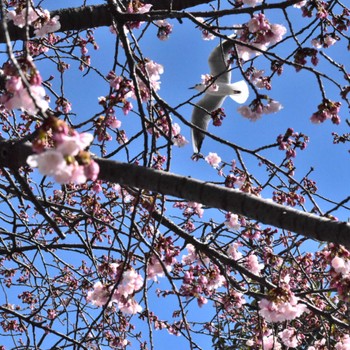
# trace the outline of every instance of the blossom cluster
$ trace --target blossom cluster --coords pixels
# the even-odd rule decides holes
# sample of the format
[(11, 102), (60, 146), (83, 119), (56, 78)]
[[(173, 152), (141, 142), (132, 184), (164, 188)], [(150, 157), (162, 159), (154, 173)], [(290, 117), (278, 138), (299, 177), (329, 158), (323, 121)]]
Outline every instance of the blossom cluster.
[(157, 20), (159, 21), (155, 21), (155, 24), (158, 28), (157, 36), (160, 40), (164, 41), (167, 40), (172, 32), (173, 28), (173, 26), (165, 20)]
[(229, 212), (225, 215), (226, 220), (225, 222), (225, 226), (229, 229), (234, 230), (238, 230), (241, 226), (239, 220), (239, 218), (237, 214), (233, 214)]
[(335, 102), (328, 99), (324, 99), (321, 104), (318, 105), (318, 109), (310, 118), (312, 123), (318, 124), (322, 123), (327, 120), (331, 120), (334, 124), (338, 125), (341, 121), (341, 119), (338, 113), (339, 113), (341, 104), (340, 102)]
[(181, 295), (187, 298), (196, 297), (198, 304), (200, 307), (207, 303), (208, 301), (206, 297), (210, 296), (219, 288), (225, 284), (225, 277), (220, 272), (219, 268), (215, 265), (209, 263), (209, 259), (204, 256), (200, 256), (197, 254), (194, 246), (189, 243), (186, 247), (189, 254), (182, 257), (182, 264), (189, 265), (189, 269), (184, 272), (183, 283), (180, 289)]
[[(7, 109), (20, 109), (31, 115), (38, 113), (38, 111), (45, 112), (49, 107), (44, 88), (42, 86), (42, 79), (30, 56), (26, 58), (18, 58), (17, 60), (22, 72), (18, 72), (17, 67), (11, 62), (6, 62), (3, 67), (3, 72), (6, 77), (5, 88), (4, 94), (0, 96), (0, 105), (3, 105)], [(24, 82), (22, 76), (25, 80)]]
[(277, 190), (273, 192), (273, 197), (272, 197), (274, 202), (284, 205), (288, 205), (294, 207), (297, 205), (301, 206), (305, 203), (305, 199), (304, 196), (299, 194), (294, 191), (291, 191), (287, 193), (282, 191), (277, 191)]
[(316, 49), (312, 48), (299, 48), (294, 55), (294, 61), (296, 64), (295, 68), (297, 72), (301, 70), (302, 66), (306, 64), (307, 63), (307, 59), (305, 58), (310, 57), (311, 59), (311, 63), (315, 66), (317, 65), (319, 60), (317, 56), (318, 52)]
[(264, 76), (265, 71), (263, 70), (259, 70), (253, 67), (252, 67), (247, 70), (247, 71), (245, 75), (258, 89), (262, 89), (264, 88), (268, 90), (271, 90), (271, 86), (270, 77)]
[(247, 340), (246, 345), (250, 346), (257, 345), (261, 345), (262, 350), (282, 350), (282, 344), (287, 348), (295, 348), (301, 344), (303, 339), (304, 339), (304, 335), (298, 334), (297, 330), (293, 327), (287, 327), (282, 331), (278, 332), (278, 336), (274, 335), (270, 329), (264, 332), (262, 338), (256, 341), (252, 340)]
[(323, 48), (327, 48), (335, 44), (340, 38), (338, 37), (334, 34), (327, 34), (325, 35), (321, 35), (313, 39), (312, 40), (311, 42), (314, 47), (318, 49)]
[[(145, 4), (142, 2), (138, 0), (130, 0), (127, 5), (126, 8), (126, 12), (130, 14), (136, 13), (141, 14), (148, 13), (153, 5), (151, 4)], [(127, 33), (130, 29), (139, 29), (143, 23), (142, 21), (128, 21), (124, 27)], [(117, 33), (115, 26), (110, 26), (110, 32), (114, 34), (118, 34)], [(118, 5), (117, 10), (121, 10)]]
[(181, 128), (178, 123), (173, 123), (172, 126), (172, 141), (174, 144), (174, 145), (178, 147), (182, 147), (189, 143), (188, 142), (188, 140), (179, 132), (181, 132)]
[(282, 109), (283, 108), (281, 104), (279, 102), (269, 98), (267, 104), (264, 105), (261, 101), (262, 95), (261, 98), (255, 99), (251, 102), (249, 106), (242, 106), (237, 109), (238, 112), (244, 117), (250, 120), (251, 121), (255, 121), (261, 118), (263, 114), (269, 114), (276, 113)]
[(87, 301), (92, 303), (94, 305), (102, 307), (108, 304), (110, 306), (115, 303), (120, 311), (129, 314), (135, 314), (142, 311), (142, 307), (136, 301), (133, 297), (136, 292), (142, 288), (143, 284), (143, 278), (136, 270), (131, 267), (123, 271), (123, 264), (113, 262), (115, 263), (110, 263), (106, 266), (107, 263), (99, 267), (100, 270), (107, 271), (108, 281), (109, 282), (103, 283), (99, 281), (94, 284), (93, 290), (88, 292), (87, 297)]
[[(255, 55), (260, 55), (262, 51), (266, 51), (270, 45), (273, 45), (281, 41), (283, 36), (286, 34), (286, 29), (283, 25), (277, 24), (271, 24), (267, 19), (263, 13), (259, 13), (254, 15), (250, 21), (243, 25), (243, 28), (238, 30), (236, 39), (248, 45), (246, 46), (242, 44), (237, 45), (237, 50), (238, 58), (242, 59), (243, 61), (247, 61)], [(234, 58), (236, 56), (236, 52), (232, 52)]]
[(309, 137), (306, 135), (302, 133), (295, 132), (292, 128), (288, 128), (283, 136), (281, 133), (277, 138), (277, 142), (279, 146), (279, 150), (287, 151), (286, 152), (286, 158), (295, 158), (297, 153), (296, 154), (296, 149), (304, 150), (307, 146), (307, 144), (309, 141)]
[(39, 37), (43, 37), (48, 34), (58, 31), (61, 27), (59, 20), (59, 16), (55, 15), (52, 19), (48, 10), (34, 9), (30, 6), (31, 7), (19, 7), (7, 13), (7, 18), (13, 21), (14, 25), (20, 27), (18, 28), (23, 28), (26, 24), (34, 27), (34, 31), (35, 35)]
[[(133, 105), (128, 99), (134, 96), (134, 86), (131, 80), (121, 76), (117, 76), (114, 71), (110, 71), (106, 77), (111, 88), (109, 95), (99, 97), (98, 102), (104, 109), (105, 116), (101, 115), (95, 122), (95, 132), (99, 141), (110, 141), (112, 138), (107, 131), (107, 128), (119, 129), (123, 123), (116, 117), (115, 108), (116, 106), (120, 107), (124, 115), (126, 115), (133, 109)], [(123, 136), (121, 132), (119, 132), (119, 137)], [(121, 142), (127, 142), (124, 138)]]
[(168, 112), (167, 112), (157, 103), (152, 106), (153, 110), (157, 116), (157, 117), (153, 122), (148, 124), (147, 131), (151, 134), (157, 138), (166, 135), (172, 141), (175, 146), (180, 147), (184, 147), (188, 142), (185, 137), (181, 133), (181, 126), (177, 123), (172, 123), (172, 119)]
[(201, 23), (203, 23), (206, 27), (206, 28), (200, 27), (200, 29), (202, 33), (202, 39), (207, 41), (215, 39), (215, 35), (212, 33), (217, 31), (214, 29), (211, 31), (210, 32), (207, 28), (211, 28), (210, 24), (206, 23), (204, 19), (205, 18), (200, 17), (196, 17), (196, 20)]
[(219, 108), (213, 111), (212, 111), (210, 115), (213, 122), (213, 125), (218, 127), (219, 126), (223, 125), (222, 124), (223, 119), (227, 116), (226, 115), (224, 111), (224, 108)]
[(282, 322), (288, 320), (293, 320), (301, 315), (308, 310), (306, 304), (300, 304), (299, 301), (300, 299), (291, 291), (289, 283), (290, 279), (290, 276), (285, 276), (284, 280), (280, 284), (280, 286), (275, 288), (270, 291), (268, 298), (264, 298), (259, 301), (259, 314), (268, 322)]
[(228, 256), (237, 261), (238, 261), (242, 262), (246, 269), (259, 277), (260, 273), (264, 267), (264, 264), (260, 263), (257, 256), (254, 252), (250, 252), (246, 257), (243, 257), (242, 253), (238, 251), (238, 249), (242, 244), (238, 242), (237, 242), (230, 244), (227, 250), (227, 252)]
[(195, 202), (186, 202), (182, 203), (178, 202), (174, 204), (174, 207), (176, 207), (184, 209), (183, 215), (186, 217), (190, 217), (194, 215), (198, 216), (200, 219), (203, 215), (204, 211), (202, 204)]
[[(45, 176), (53, 176), (56, 182), (63, 184), (71, 182), (79, 184), (85, 183), (87, 179), (96, 180), (99, 172), (99, 166), (85, 150), (91, 143), (93, 139), (93, 135), (86, 133), (80, 133), (70, 130), (64, 122), (59, 121), (54, 118), (49, 118), (43, 128), (43, 131), (37, 140), (33, 142), (34, 149), (41, 153), (30, 155), (27, 159), (27, 164), (32, 167), (38, 167), (40, 173)], [(44, 143), (47, 136), (48, 129), (44, 130), (49, 126), (52, 130), (52, 138), (53, 148), (43, 149)]]
[(331, 285), (337, 289), (338, 295), (340, 299), (349, 302), (350, 300), (349, 294), (350, 288), (350, 255), (349, 251), (344, 248), (339, 250), (331, 261), (332, 270), (331, 271), (332, 280), (331, 281)]
[(159, 236), (154, 244), (154, 249), (158, 252), (157, 257), (154, 252), (150, 256), (148, 261), (146, 275), (147, 273), (147, 279), (151, 279), (157, 281), (159, 277), (164, 277), (165, 271), (170, 272), (177, 261), (176, 257), (179, 253), (179, 249), (176, 247), (174, 245), (171, 237), (167, 237)]
[[(163, 66), (149, 59), (146, 59), (142, 62), (138, 62), (138, 67), (142, 73), (142, 77), (145, 78), (146, 76), (146, 81), (139, 76), (137, 76), (138, 86), (142, 101), (145, 102), (149, 101), (152, 97), (152, 91), (158, 91), (160, 88), (160, 76), (164, 71)], [(134, 91), (133, 97), (136, 99), (136, 91)]]

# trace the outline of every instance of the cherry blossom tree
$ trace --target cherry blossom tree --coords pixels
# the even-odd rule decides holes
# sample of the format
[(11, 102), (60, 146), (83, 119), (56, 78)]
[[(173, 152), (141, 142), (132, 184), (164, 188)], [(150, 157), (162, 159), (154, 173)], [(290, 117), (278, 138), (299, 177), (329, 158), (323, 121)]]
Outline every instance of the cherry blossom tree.
[[(346, 183), (339, 183), (342, 191), (335, 193), (337, 169), (330, 167), (331, 159), (347, 163), (350, 122), (346, 119), (349, 107), (350, 75), (346, 67), (349, 47), (350, 5), (338, 0), (222, 0), (109, 0), (103, 3), (82, 1), (75, 7), (53, 8), (49, 1), (0, 0), (1, 14), (0, 41), (1, 45), (0, 98), (1, 120), (0, 161), (1, 173), (0, 196), (1, 233), (0, 238), (0, 349), (160, 349), (166, 346), (170, 349), (350, 349), (350, 256), (349, 193)], [(171, 94), (163, 93), (163, 78), (170, 66), (156, 59), (156, 52), (148, 49), (151, 42), (159, 53), (182, 28), (197, 34), (193, 49), (212, 42), (211, 49), (230, 44), (226, 68), (249, 85), (249, 101), (235, 109), (206, 110), (213, 122), (207, 131), (189, 122), (198, 97), (215, 88), (217, 77), (202, 73), (204, 88), (176, 103), (177, 82), (172, 84)], [(269, 130), (268, 141), (256, 147), (256, 137), (248, 138), (243, 145), (222, 134), (231, 114), (259, 125), (261, 136)], [(319, 155), (329, 176), (328, 186), (319, 187), (318, 176), (307, 148), (317, 141), (317, 130), (327, 130)], [(288, 102), (306, 85), (317, 91), (318, 98), (301, 99), (298, 118), (311, 134), (293, 128), (294, 115), (289, 115)], [(203, 154), (189, 155), (191, 129), (204, 133)], [(288, 116), (278, 129), (270, 130), (269, 119), (282, 113)], [(182, 47), (173, 46), (170, 53), (180, 61)], [(184, 64), (194, 67), (198, 63), (189, 58)], [(277, 86), (283, 87), (285, 94), (278, 94)], [(94, 98), (82, 95), (83, 88)]]

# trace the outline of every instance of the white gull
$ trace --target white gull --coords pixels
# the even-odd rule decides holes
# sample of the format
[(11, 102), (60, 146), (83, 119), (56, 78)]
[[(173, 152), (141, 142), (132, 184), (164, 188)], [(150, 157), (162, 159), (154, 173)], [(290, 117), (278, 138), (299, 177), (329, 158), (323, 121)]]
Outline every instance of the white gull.
[[(191, 123), (206, 131), (211, 117), (211, 112), (212, 112), (221, 107), (224, 101), (227, 96), (231, 97), (234, 101), (241, 104), (245, 102), (249, 95), (249, 88), (244, 80), (231, 84), (231, 76), (230, 65), (228, 62), (229, 56), (229, 52), (233, 45), (230, 41), (225, 41), (213, 49), (210, 55), (208, 61), (210, 69), (210, 73), (214, 78), (214, 88), (201, 83), (194, 86), (196, 90), (205, 92), (204, 97), (195, 104), (197, 105), (193, 108)], [(193, 150), (195, 154), (199, 154), (205, 134), (197, 130), (191, 129)]]

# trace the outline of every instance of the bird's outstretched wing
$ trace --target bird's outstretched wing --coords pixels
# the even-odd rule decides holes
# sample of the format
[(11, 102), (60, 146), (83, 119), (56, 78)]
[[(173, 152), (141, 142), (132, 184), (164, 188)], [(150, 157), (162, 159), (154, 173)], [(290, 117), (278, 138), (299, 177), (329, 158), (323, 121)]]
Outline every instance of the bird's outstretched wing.
[[(226, 97), (217, 96), (211, 95), (206, 94), (200, 101), (199, 100), (193, 110), (191, 119), (191, 123), (206, 131), (208, 127), (209, 122), (211, 118), (210, 113), (215, 110), (221, 107)], [(193, 129), (191, 130), (192, 136), (192, 144), (194, 153), (199, 153), (200, 151), (205, 134), (197, 130)]]
[(229, 52), (232, 47), (233, 46), (231, 42), (226, 40), (221, 43), (213, 50), (209, 56), (208, 62), (210, 69), (210, 74), (215, 77), (217, 77), (216, 81), (220, 82), (231, 83), (231, 73), (229, 70), (229, 66), (228, 60), (229, 56)]

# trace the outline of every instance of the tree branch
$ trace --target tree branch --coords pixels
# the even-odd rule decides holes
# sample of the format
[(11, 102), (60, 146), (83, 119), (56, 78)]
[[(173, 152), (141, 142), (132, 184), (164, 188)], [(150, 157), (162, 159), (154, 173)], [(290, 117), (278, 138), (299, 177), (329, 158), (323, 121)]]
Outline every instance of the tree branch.
[[(166, 0), (159, 1), (155, 0), (148, 0), (144, 2), (153, 4), (152, 11), (144, 14), (139, 14), (119, 13), (114, 17), (114, 21), (123, 23), (130, 21), (145, 21), (149, 22), (154, 20), (170, 18), (209, 17), (215, 16), (219, 17), (236, 14), (250, 14), (260, 11), (270, 9), (284, 9), (300, 1), (301, 0), (288, 0), (273, 4), (264, 4), (253, 7), (235, 8), (217, 11), (201, 12), (195, 12), (187, 13), (181, 10), (201, 4), (209, 3), (214, 0), (174, 0), (171, 9), (169, 5), (172, 1)], [(84, 30), (92, 28), (112, 25), (112, 17), (109, 5), (94, 5), (84, 7), (60, 9), (50, 12), (51, 17), (59, 16), (61, 25), (60, 32), (75, 30)], [(25, 40), (26, 28), (20, 28), (15, 26), (12, 21), (8, 23), (8, 29), (11, 40)], [(5, 43), (5, 35), (3, 29), (0, 29), (0, 43)], [(33, 27), (29, 27), (29, 37), (34, 37)]]
[[(138, 188), (200, 203), (207, 206), (239, 214), (269, 225), (294, 232), (315, 240), (331, 242), (350, 247), (350, 225), (345, 222), (340, 222), (331, 220), (275, 203), (271, 201), (233, 189), (223, 187), (191, 178), (149, 168), (121, 162), (97, 158), (95, 159), (100, 167), (99, 179), (105, 181)], [(0, 166), (16, 169), (26, 164), (27, 156), (33, 152), (29, 143), (22, 144), (1, 140), (0, 145)]]

